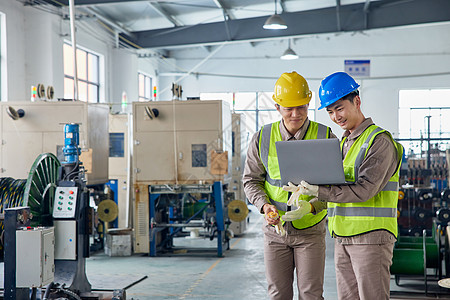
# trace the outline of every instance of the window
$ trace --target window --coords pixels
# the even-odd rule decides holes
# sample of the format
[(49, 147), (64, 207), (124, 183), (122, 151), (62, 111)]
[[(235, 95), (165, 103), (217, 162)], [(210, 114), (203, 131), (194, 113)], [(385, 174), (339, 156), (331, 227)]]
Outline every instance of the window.
[(399, 140), (405, 148), (405, 154), (422, 154), (422, 152), (428, 150), (428, 136), (432, 145), (436, 145), (441, 150), (445, 150), (446, 146), (450, 141), (450, 104), (450, 89), (428, 89), (426, 90), (400, 90), (399, 95)]
[(139, 72), (138, 75), (138, 79), (139, 97), (139, 101), (142, 102), (147, 101), (151, 101), (152, 99), (151, 91), (152, 83), (152, 78), (144, 74)]
[[(99, 90), (100, 86), (99, 81), (99, 56), (89, 51), (78, 48), (76, 52), (77, 57), (78, 95), (79, 101), (92, 102), (94, 103), (99, 102)], [(71, 45), (65, 43), (63, 47), (64, 63), (64, 99), (74, 99), (74, 67), (73, 50)]]
[[(252, 134), (260, 129), (263, 125), (277, 121), (282, 118), (275, 108), (275, 103), (272, 98), (273, 92), (238, 92), (234, 93), (200, 93), (200, 100), (222, 100), (229, 103), (233, 112), (246, 114), (246, 128), (249, 133)], [(308, 112), (308, 116), (310, 120), (315, 120), (315, 94), (313, 93)]]

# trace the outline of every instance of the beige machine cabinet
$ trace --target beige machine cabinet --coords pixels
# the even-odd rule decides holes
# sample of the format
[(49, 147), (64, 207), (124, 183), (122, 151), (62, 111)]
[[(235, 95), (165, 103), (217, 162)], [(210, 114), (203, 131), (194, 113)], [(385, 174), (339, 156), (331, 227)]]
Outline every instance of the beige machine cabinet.
[[(228, 103), (218, 100), (205, 101), (195, 100), (183, 101), (133, 102), (133, 159), (134, 203), (133, 207), (134, 249), (134, 253), (149, 253), (149, 210), (148, 187), (153, 184), (199, 184), (220, 181), (225, 184), (231, 182), (232, 156), (232, 138), (231, 113)], [(158, 111), (157, 117), (151, 114), (154, 110)]]
[(109, 114), (109, 121), (110, 146), (109, 159), (109, 180), (118, 180), (118, 228), (126, 228), (129, 226), (128, 221), (128, 215), (129, 209), (127, 201), (128, 187), (127, 181), (129, 176), (128, 171), (129, 145), (129, 116), (126, 114)]
[[(87, 170), (86, 177), (88, 185), (104, 183), (108, 181), (108, 149), (109, 145), (108, 134), (108, 121), (109, 109), (107, 105), (97, 104), (88, 104), (84, 102), (15, 102), (1, 103), (0, 121), (1, 155), (0, 177), (11, 177), (19, 179), (27, 178), (31, 166), (38, 155), (45, 152), (54, 153), (61, 161), (65, 160), (61, 150), (64, 145), (64, 123), (80, 123), (80, 146), (83, 150), (90, 150), (89, 161), (83, 161)], [(22, 109), (25, 113), (24, 117), (14, 120), (8, 114), (6, 109), (10, 106), (16, 110)]]
[[(236, 200), (244, 201), (244, 203), (247, 203), (242, 183), (242, 178), (248, 144), (248, 134), (246, 130), (245, 121), (245, 114), (232, 113), (232, 118), (233, 141), (232, 162), (232, 174), (231, 191), (235, 193)], [(240, 222), (236, 222), (232, 221), (228, 229), (232, 230), (235, 235), (239, 235), (244, 233), (246, 229), (247, 223), (247, 217), (245, 220)]]
[(242, 178), (248, 145), (248, 132), (246, 131), (245, 120), (245, 114), (232, 113), (233, 142), (234, 144), (232, 156), (232, 182), (231, 186), (236, 195), (236, 199), (245, 201), (246, 198), (243, 189), (242, 182)]
[[(231, 113), (228, 103), (218, 100), (205, 101), (195, 100), (184, 101), (133, 102), (133, 135), (134, 139), (133, 156), (133, 168), (136, 182), (146, 182), (156, 184), (176, 183), (180, 184), (201, 183), (211, 183), (215, 181), (221, 181), (225, 183), (231, 182), (231, 146), (232, 142)], [(155, 118), (149, 116), (149, 111), (154, 109), (158, 110), (159, 115)], [(214, 159), (217, 152), (221, 160)]]

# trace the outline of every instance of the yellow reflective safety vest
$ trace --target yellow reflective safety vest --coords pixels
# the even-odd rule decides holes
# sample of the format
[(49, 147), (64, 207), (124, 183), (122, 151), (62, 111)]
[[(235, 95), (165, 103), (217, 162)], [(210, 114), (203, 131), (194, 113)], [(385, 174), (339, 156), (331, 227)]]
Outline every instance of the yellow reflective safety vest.
[[(328, 224), (331, 235), (341, 236), (346, 237), (353, 236), (377, 230), (386, 230), (392, 233), (396, 238), (398, 229), (397, 220), (397, 209), (400, 167), (403, 153), (403, 146), (394, 140), (389, 132), (375, 125), (371, 125), (361, 134), (350, 148), (343, 161), (345, 176), (346, 181), (353, 182), (357, 181), (359, 169), (369, 149), (377, 135), (383, 133), (387, 133), (391, 139), (397, 151), (398, 159), (398, 166), (396, 171), (384, 188), (373, 197), (364, 202), (352, 203), (338, 203), (328, 202)], [(341, 142), (341, 150), (345, 141), (345, 137)]]
[[(264, 127), (260, 130), (259, 149), (259, 156), (266, 170), (265, 189), (270, 201), (277, 209), (280, 216), (284, 215), (288, 209), (287, 202), (290, 194), (282, 189), (281, 179), (275, 142), (283, 140), (280, 131), (280, 121), (263, 126)], [(322, 139), (329, 138), (330, 128), (324, 125), (311, 121), (310, 122), (304, 139)], [(303, 229), (311, 227), (323, 220), (326, 215), (326, 210), (314, 215), (310, 213), (299, 220), (292, 221), (293, 226), (298, 229)], [(299, 198), (307, 201), (311, 200), (313, 197), (303, 195)], [(297, 206), (291, 206), (289, 210), (296, 210)]]

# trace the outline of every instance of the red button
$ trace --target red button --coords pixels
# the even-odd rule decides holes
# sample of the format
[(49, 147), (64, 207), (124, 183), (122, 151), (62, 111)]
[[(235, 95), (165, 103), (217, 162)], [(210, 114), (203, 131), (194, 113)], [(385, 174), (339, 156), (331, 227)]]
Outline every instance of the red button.
[(71, 190), (70, 192), (69, 190), (69, 194), (71, 194), (75, 193)]

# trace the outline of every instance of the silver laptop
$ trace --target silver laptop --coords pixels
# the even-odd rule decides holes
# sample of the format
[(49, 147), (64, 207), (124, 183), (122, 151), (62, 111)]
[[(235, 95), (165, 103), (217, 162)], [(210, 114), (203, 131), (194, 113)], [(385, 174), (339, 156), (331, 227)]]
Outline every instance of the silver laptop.
[(282, 184), (286, 185), (291, 182), (297, 185), (303, 180), (311, 184), (318, 185), (337, 185), (354, 184), (351, 182), (346, 182), (342, 162), (342, 156), (338, 139), (334, 138), (332, 139), (298, 140), (294, 141), (282, 141), (276, 142), (276, 146), (279, 165)]

